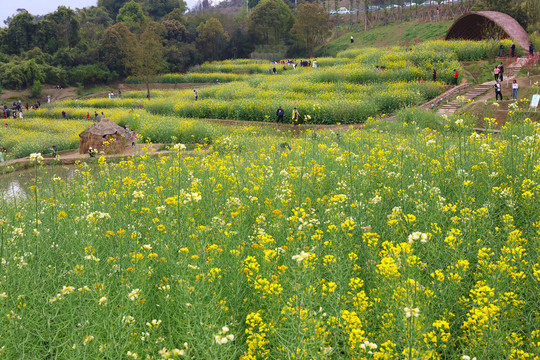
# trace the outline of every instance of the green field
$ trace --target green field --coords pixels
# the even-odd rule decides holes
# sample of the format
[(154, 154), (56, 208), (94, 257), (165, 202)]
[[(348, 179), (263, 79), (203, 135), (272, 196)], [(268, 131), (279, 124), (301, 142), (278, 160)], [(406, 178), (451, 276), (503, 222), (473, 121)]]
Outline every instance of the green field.
[[(431, 23), (420, 23), (408, 22), (396, 24), (382, 25), (366, 31), (361, 30), (353, 31), (349, 31), (337, 38), (332, 40), (327, 44), (321, 46), (316, 51), (316, 56), (332, 56), (338, 52), (353, 48), (377, 47), (379, 48), (392, 47), (397, 44), (404, 45), (408, 44), (412, 46), (417, 41), (421, 41), (436, 40), (444, 36), (453, 21), (442, 21)], [(356, 41), (353, 44), (349, 43), (352, 35)]]

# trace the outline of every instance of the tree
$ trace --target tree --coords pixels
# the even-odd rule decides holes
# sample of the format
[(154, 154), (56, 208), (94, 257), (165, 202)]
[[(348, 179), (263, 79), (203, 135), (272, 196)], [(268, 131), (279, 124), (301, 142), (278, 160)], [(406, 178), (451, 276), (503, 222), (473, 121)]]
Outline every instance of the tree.
[(187, 70), (191, 65), (196, 64), (201, 62), (201, 55), (198, 51), (193, 43), (179, 43), (174, 46), (171, 46), (165, 49), (164, 57), (166, 58), (168, 65), (167, 70), (171, 72), (183, 72)]
[(372, 0), (363, 0), (364, 6), (364, 31), (368, 31), (367, 30), (369, 23), (369, 8), (371, 1)]
[(197, 29), (196, 47), (199, 51), (205, 60), (216, 60), (224, 57), (224, 50), (227, 48), (229, 40), (229, 36), (225, 31), (221, 23), (218, 19), (212, 17), (205, 22), (200, 23)]
[(102, 38), (100, 47), (101, 53), (100, 57), (110, 70), (115, 72), (121, 76), (127, 76), (127, 63), (131, 52), (137, 45), (135, 36), (124, 23), (118, 23), (106, 29)]
[[(13, 16), (9, 16), (3, 21), (6, 26), (9, 26), (10, 22), (13, 18)], [(26, 9), (22, 8), (17, 8), (16, 10), (16, 14), (22, 13), (24, 12), (28, 12)]]
[(175, 45), (176, 43), (185, 41), (188, 32), (186, 28), (182, 23), (177, 20), (166, 20), (162, 22), (166, 32), (165, 38), (169, 45)]
[(97, 5), (106, 9), (112, 19), (115, 19), (117, 16), (119, 11), (124, 5), (127, 1), (125, 0), (98, 0)]
[(274, 45), (283, 43), (285, 35), (287, 35), (293, 24), (293, 17), (290, 8), (281, 0), (262, 0), (252, 11), (250, 15), (249, 30), (250, 34), (260, 43), (265, 44), (270, 44)]
[(497, 11), (505, 13), (509, 15), (519, 22), (522, 26), (527, 27), (529, 19), (531, 14), (527, 14), (526, 11), (531, 9), (524, 9), (522, 6), (523, 1), (509, 0), (483, 0), (475, 3), (471, 8), (472, 11), (485, 10)]
[(116, 22), (121, 22), (127, 25), (131, 31), (137, 33), (141, 32), (145, 25), (146, 19), (142, 9), (141, 5), (132, 0), (126, 4), (120, 9), (116, 18)]
[(32, 97), (34, 98), (38, 98), (41, 94), (41, 92), (43, 88), (43, 86), (39, 80), (35, 80), (33, 81), (32, 90)]
[(247, 0), (248, 9), (253, 9), (259, 4), (260, 0)]
[(6, 38), (7, 48), (8, 53), (14, 54), (18, 54), (29, 49), (33, 48), (33, 37), (35, 32), (36, 26), (33, 21), (33, 16), (27, 12), (23, 12), (14, 16), (9, 25)]
[(55, 26), (56, 35), (59, 47), (74, 47), (79, 40), (79, 30), (80, 26), (76, 14), (73, 10), (63, 6), (59, 6), (55, 12), (47, 15), (45, 19), (53, 22)]
[(80, 26), (80, 36), (81, 40), (78, 44), (77, 47), (81, 55), (87, 59), (88, 63), (93, 63), (100, 60), (99, 55), (99, 44), (106, 28), (112, 25), (113, 21), (110, 17), (108, 12), (102, 7), (90, 7), (79, 10)]
[(330, 27), (329, 14), (321, 7), (317, 5), (309, 3), (305, 3), (298, 6), (298, 10), (295, 23), (291, 30), (295, 35), (298, 41), (302, 46), (308, 52), (309, 56), (312, 56), (314, 46), (322, 41), (328, 35)]
[(183, 14), (185, 10), (183, 11), (178, 8), (175, 8), (168, 14), (164, 17), (164, 20), (176, 20), (184, 24), (185, 23), (185, 19)]
[(39, 47), (49, 54), (54, 54), (59, 48), (59, 42), (57, 37), (56, 28), (56, 24), (53, 20), (49, 19), (43, 19), (36, 24), (36, 28), (34, 36), (36, 44), (39, 44)]
[(155, 19), (160, 19), (177, 8), (179, 12), (184, 13), (186, 9), (186, 3), (182, 0), (143, 0), (143, 6), (144, 10), (148, 13), (149, 16)]
[(162, 41), (165, 30), (161, 24), (153, 22), (148, 24), (140, 36), (138, 37), (136, 46), (129, 49), (129, 56), (127, 60), (127, 67), (132, 75), (142, 79), (146, 85), (147, 91), (147, 97), (150, 101), (150, 89), (149, 84), (153, 79), (153, 78), (163, 66), (163, 48)]

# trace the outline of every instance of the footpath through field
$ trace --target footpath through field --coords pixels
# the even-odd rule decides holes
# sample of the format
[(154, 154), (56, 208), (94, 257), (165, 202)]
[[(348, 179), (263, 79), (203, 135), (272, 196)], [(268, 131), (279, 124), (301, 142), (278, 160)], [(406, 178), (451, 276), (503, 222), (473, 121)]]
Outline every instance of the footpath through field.
[[(44, 154), (42, 163), (47, 165), (56, 164), (69, 165), (81, 160), (89, 160), (90, 158), (89, 154), (80, 154), (78, 149), (73, 150), (59, 151), (56, 158)], [(108, 158), (118, 158), (131, 157), (137, 154), (141, 154), (149, 151), (153, 153), (165, 154), (169, 151), (158, 151), (162, 144), (136, 144), (134, 147), (130, 146), (126, 146), (124, 150), (121, 154), (109, 154), (105, 156)], [(25, 164), (31, 164), (34, 162), (28, 157), (22, 157), (24, 158), (13, 159), (0, 163), (0, 167), (7, 166), (15, 166), (20, 165), (23, 169)]]
[[(463, 94), (463, 102), (465, 103), (470, 100), (474, 99), (490, 90), (494, 90), (493, 89), (496, 80), (485, 82), (474, 87), (470, 90)], [(514, 80), (521, 69), (527, 61), (527, 57), (522, 57), (515, 59), (517, 60), (508, 66), (504, 74), (507, 87), (511, 80)], [(455, 99), (442, 106), (438, 109), (437, 114), (442, 114), (451, 115), (458, 111), (461, 107), (462, 103), (456, 99)], [(459, 86), (467, 85), (471, 86), (470, 84), (463, 84)]]

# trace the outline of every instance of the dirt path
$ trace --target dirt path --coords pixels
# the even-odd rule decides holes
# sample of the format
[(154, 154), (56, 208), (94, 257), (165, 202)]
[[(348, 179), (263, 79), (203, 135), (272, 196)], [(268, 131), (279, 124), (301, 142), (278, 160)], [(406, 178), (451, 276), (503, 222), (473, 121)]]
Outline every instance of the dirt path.
[(308, 129), (313, 130), (342, 130), (350, 128), (360, 128), (364, 126), (364, 124), (339, 124), (341, 125), (331, 124), (326, 125), (324, 124), (303, 124), (296, 127), (291, 124), (271, 122), (251, 121), (236, 120), (218, 119), (196, 119), (199, 121), (210, 122), (223, 125), (232, 126), (253, 126), (268, 127), (281, 130), (285, 130), (298, 131), (302, 132)]
[[(43, 163), (48, 164), (54, 164), (59, 163), (64, 165), (71, 164), (81, 160), (89, 160), (90, 158), (89, 154), (79, 154), (79, 149), (67, 150), (58, 152), (57, 158), (53, 158), (49, 155), (44, 155)], [(151, 148), (149, 149), (147, 144), (136, 144), (134, 147), (130, 146), (126, 146), (121, 154), (110, 154), (105, 156), (108, 158), (117, 158), (130, 157), (150, 151), (156, 154), (167, 154), (169, 151), (158, 151), (162, 144), (150, 144)], [(0, 163), (0, 167), (6, 166), (11, 166), (19, 168), (23, 168), (33, 164), (29, 157), (25, 157), (7, 161)]]

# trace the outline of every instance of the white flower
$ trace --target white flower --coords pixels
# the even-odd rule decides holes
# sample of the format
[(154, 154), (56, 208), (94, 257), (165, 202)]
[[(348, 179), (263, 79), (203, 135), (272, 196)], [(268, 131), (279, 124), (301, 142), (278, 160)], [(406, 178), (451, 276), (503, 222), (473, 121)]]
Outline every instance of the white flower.
[(458, 126), (464, 125), (462, 124), (464, 123), (463, 119), (459, 119), (455, 121), (455, 124)]
[(419, 315), (419, 308), (413, 308), (405, 307), (404, 309), (406, 317), (406, 318), (410, 318), (411, 316), (416, 317), (420, 316)]
[(298, 265), (300, 265), (304, 260), (308, 259), (310, 254), (306, 252), (302, 251), (301, 253), (296, 255), (292, 256), (292, 259), (297, 261)]
[(124, 323), (130, 324), (134, 323), (135, 319), (133, 316), (127, 315), (129, 316), (123, 316), (122, 321)]
[(372, 204), (376, 204), (380, 202), (381, 202), (382, 198), (381, 196), (377, 195), (375, 196), (371, 199), (370, 200), (369, 202)]
[(86, 336), (83, 342), (83, 345), (86, 346), (92, 341), (94, 340), (94, 336), (89, 335), (91, 336)]
[(173, 146), (173, 150), (178, 151), (185, 150), (186, 148), (187, 147), (183, 144), (179, 143)]
[(141, 191), (133, 191), (133, 197), (136, 198), (144, 198), (144, 193)]
[(99, 305), (106, 305), (107, 303), (107, 297), (101, 297), (98, 302)]
[(43, 160), (43, 158), (41, 154), (42, 153), (31, 153), (29, 157), (31, 161), (35, 161), (39, 162)]
[(61, 294), (65, 295), (74, 292), (75, 288), (72, 286), (63, 286), (63, 288), (61, 290)]
[(141, 290), (139, 289), (133, 289), (128, 295), (129, 299), (132, 301), (136, 300), (139, 296), (141, 292)]
[(428, 238), (427, 234), (420, 232), (414, 232), (408, 236), (408, 241), (409, 243), (413, 243), (414, 241), (418, 240), (422, 243), (426, 243)]

